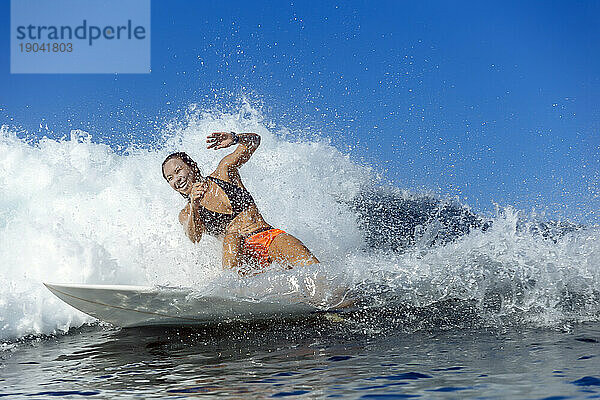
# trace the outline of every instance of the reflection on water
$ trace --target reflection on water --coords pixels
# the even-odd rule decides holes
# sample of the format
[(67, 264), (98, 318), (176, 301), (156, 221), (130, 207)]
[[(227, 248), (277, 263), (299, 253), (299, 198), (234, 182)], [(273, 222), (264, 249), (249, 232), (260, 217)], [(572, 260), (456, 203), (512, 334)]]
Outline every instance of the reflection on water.
[(569, 332), (534, 330), (500, 332), (461, 330), (431, 332), (374, 334), (365, 329), (358, 329), (343, 317), (321, 315), (307, 320), (285, 321), (268, 321), (258, 324), (225, 324), (193, 329), (123, 329), (88, 327), (72, 331), (67, 335), (20, 343), (15, 349), (3, 351), (0, 372), (1, 394), (42, 397), (68, 396), (131, 397), (196, 397), (201, 394), (217, 394), (237, 398), (292, 397), (323, 398), (327, 397), (374, 398), (383, 394), (396, 397), (453, 398), (489, 396), (497, 398), (542, 398), (559, 395), (565, 398), (583, 398), (600, 394), (600, 325), (579, 325)]

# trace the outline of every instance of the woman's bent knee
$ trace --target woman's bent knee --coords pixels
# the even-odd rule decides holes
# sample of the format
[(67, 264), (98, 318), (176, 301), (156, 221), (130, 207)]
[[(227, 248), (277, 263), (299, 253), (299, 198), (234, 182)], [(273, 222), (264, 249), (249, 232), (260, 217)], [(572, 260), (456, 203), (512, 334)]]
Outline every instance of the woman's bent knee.
[(276, 261), (294, 266), (308, 265), (318, 263), (320, 262), (301, 241), (288, 233), (282, 234), (276, 237), (269, 248), (269, 255)]

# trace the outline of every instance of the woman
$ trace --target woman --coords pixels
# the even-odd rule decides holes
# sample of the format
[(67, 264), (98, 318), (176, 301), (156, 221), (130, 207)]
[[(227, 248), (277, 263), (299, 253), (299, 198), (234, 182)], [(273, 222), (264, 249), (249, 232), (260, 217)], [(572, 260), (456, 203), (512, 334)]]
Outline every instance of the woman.
[(217, 150), (238, 144), (236, 150), (222, 159), (215, 171), (206, 177), (202, 176), (196, 163), (184, 152), (170, 154), (162, 164), (163, 176), (172, 188), (181, 194), (188, 200), (188, 204), (180, 211), (179, 220), (183, 226), (186, 234), (192, 242), (198, 242), (204, 233), (223, 238), (223, 268), (235, 269), (242, 275), (264, 268), (274, 261), (290, 267), (311, 264), (319, 262), (303, 243), (293, 236), (273, 227), (266, 223), (257, 208), (252, 197), (242, 184), (238, 169), (249, 159), (260, 143), (260, 136), (253, 133), (216, 132), (207, 137), (208, 147)]

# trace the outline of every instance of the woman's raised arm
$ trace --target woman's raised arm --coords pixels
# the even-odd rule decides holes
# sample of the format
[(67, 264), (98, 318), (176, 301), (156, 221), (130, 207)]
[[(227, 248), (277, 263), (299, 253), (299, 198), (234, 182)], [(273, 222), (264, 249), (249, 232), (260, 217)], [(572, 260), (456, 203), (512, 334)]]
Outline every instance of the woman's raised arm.
[(219, 164), (219, 169), (223, 168), (227, 170), (236, 169), (243, 165), (251, 156), (260, 144), (260, 136), (254, 133), (243, 133), (237, 134), (233, 132), (217, 132), (207, 136), (208, 148), (219, 149), (229, 147), (236, 144), (239, 144), (237, 148), (230, 154), (224, 157)]

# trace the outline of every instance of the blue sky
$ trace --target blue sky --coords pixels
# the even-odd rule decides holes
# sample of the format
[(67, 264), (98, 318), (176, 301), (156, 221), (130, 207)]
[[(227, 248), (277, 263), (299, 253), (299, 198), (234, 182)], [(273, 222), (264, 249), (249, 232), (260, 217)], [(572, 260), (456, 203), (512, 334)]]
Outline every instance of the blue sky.
[[(360, 161), (378, 167), (395, 185), (410, 189), (425, 188), (460, 197), (477, 210), (492, 210), (494, 202), (527, 210), (533, 208), (584, 222), (599, 222), (600, 196), (600, 55), (600, 2), (535, 1), (523, 2), (408, 2), (394, 1), (294, 2), (152, 1), (151, 75), (11, 75), (9, 57), (9, 1), (1, 0), (0, 17), (4, 32), (0, 41), (0, 117), (0, 124), (19, 127), (33, 135), (64, 136), (73, 128), (90, 131), (95, 140), (115, 145), (133, 142), (153, 143), (163, 123), (180, 116), (190, 103), (232, 105), (241, 94), (263, 101), (268, 118), (292, 128), (313, 130)], [(38, 129), (41, 123), (51, 131)]]

